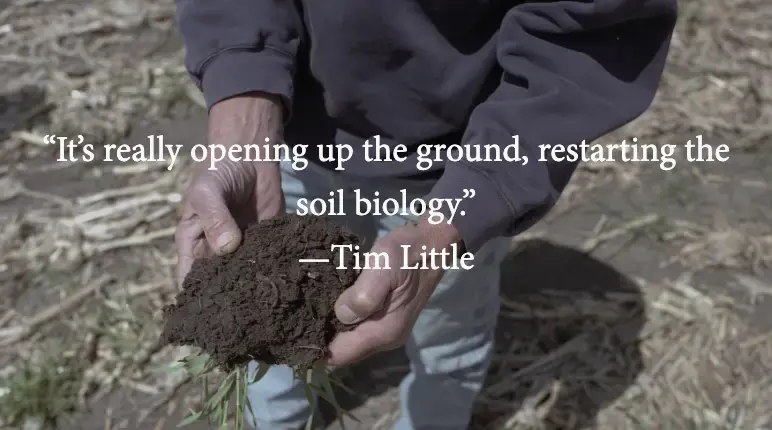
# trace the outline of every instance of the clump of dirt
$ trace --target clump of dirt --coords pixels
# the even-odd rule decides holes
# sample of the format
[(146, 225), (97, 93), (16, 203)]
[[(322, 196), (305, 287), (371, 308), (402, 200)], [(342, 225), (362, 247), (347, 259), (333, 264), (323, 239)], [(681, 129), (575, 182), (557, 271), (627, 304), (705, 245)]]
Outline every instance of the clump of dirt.
[[(308, 368), (327, 354), (329, 345), (335, 334), (349, 328), (338, 321), (334, 313), (334, 304), (340, 294), (355, 281), (357, 275), (353, 268), (353, 254), (346, 252), (345, 269), (336, 269), (340, 258), (331, 245), (359, 244), (359, 238), (346, 228), (335, 224), (325, 217), (303, 216), (287, 214), (252, 225), (246, 229), (242, 244), (233, 254), (195, 261), (174, 304), (164, 307), (165, 326), (160, 340), (164, 344), (197, 346), (211, 356), (220, 367), (227, 370), (254, 359), (273, 364), (286, 364), (298, 369)], [(328, 259), (329, 263), (300, 263), (299, 259)]]

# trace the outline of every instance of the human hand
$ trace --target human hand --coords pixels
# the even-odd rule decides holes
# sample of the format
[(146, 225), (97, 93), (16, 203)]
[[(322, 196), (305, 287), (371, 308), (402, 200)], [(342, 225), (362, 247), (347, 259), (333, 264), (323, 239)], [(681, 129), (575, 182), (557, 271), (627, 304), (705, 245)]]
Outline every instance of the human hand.
[[(329, 346), (330, 354), (326, 364), (345, 365), (359, 361), (374, 353), (399, 347), (405, 344), (419, 315), (424, 308), (444, 273), (443, 269), (401, 269), (422, 263), (421, 252), (449, 250), (454, 243), (462, 247), (462, 240), (454, 227), (448, 224), (434, 225), (423, 219), (417, 224), (410, 224), (395, 230), (375, 242), (371, 251), (389, 254), (389, 269), (363, 269), (354, 284), (342, 293), (335, 305), (337, 318), (346, 324), (358, 323), (352, 330), (339, 333)], [(410, 245), (408, 253), (403, 250), (403, 245)], [(426, 251), (421, 247), (426, 245)]]
[[(233, 252), (242, 241), (242, 228), (251, 223), (282, 214), (285, 210), (285, 202), (282, 190), (279, 165), (275, 162), (235, 162), (227, 158), (217, 163), (216, 170), (208, 170), (208, 163), (202, 161), (196, 168), (192, 182), (186, 191), (181, 218), (178, 224), (175, 236), (178, 257), (177, 280), (180, 287), (194, 260), (201, 258)], [(232, 98), (219, 102), (210, 109), (208, 143), (228, 147), (232, 145), (258, 144), (263, 145), (266, 138), (275, 143), (282, 134), (282, 105), (274, 96), (263, 94), (252, 94)]]

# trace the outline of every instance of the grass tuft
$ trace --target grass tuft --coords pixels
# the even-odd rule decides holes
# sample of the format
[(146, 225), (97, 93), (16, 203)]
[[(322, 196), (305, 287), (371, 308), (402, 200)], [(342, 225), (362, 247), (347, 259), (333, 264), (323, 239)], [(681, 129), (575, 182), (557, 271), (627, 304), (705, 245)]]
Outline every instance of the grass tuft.
[(0, 420), (4, 425), (13, 427), (30, 426), (33, 422), (35, 428), (55, 428), (60, 419), (75, 410), (78, 405), (78, 394), (82, 372), (81, 368), (71, 359), (61, 358), (51, 358), (49, 362), (37, 363), (30, 361), (26, 361), (7, 378), (0, 379)]
[[(215, 362), (205, 353), (199, 352), (187, 356), (175, 363), (158, 370), (168, 372), (183, 370), (188, 373), (192, 380), (203, 384), (201, 407), (198, 411), (192, 410), (177, 426), (183, 427), (200, 420), (207, 420), (210, 424), (222, 430), (230, 429), (231, 420), (234, 430), (243, 430), (247, 428), (245, 420), (249, 415), (256, 422), (255, 414), (248, 396), (248, 387), (262, 379), (272, 365), (261, 361), (251, 376), (247, 364), (236, 366), (216, 385), (215, 391), (211, 391), (210, 383), (214, 378), (217, 368)], [(345, 429), (344, 416), (359, 422), (355, 416), (341, 407), (336, 398), (333, 384), (348, 392), (352, 391), (333, 375), (331, 370), (320, 364), (310, 369), (296, 369), (293, 376), (302, 382), (305, 393), (312, 410), (305, 427), (306, 430), (313, 429), (315, 412), (318, 405), (317, 398), (321, 397), (334, 408), (342, 429)]]

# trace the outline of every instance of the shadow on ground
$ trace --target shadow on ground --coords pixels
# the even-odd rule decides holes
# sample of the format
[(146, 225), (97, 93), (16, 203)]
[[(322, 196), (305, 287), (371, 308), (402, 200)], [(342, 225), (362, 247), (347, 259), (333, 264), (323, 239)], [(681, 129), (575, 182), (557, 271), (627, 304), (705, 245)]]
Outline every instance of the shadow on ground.
[[(523, 242), (511, 251), (502, 268), (502, 308), (498, 323), (496, 355), (492, 363), (484, 391), (476, 407), (471, 428), (477, 430), (540, 426), (547, 429), (571, 429), (591, 425), (600, 410), (623, 394), (643, 368), (638, 342), (639, 333), (645, 320), (643, 300), (637, 286), (614, 268), (580, 251), (541, 240)], [(400, 350), (371, 358), (350, 369), (344, 377), (354, 392), (359, 393), (356, 397), (341, 393), (343, 407), (353, 412), (369, 399), (396, 387), (408, 371), (408, 361)]]

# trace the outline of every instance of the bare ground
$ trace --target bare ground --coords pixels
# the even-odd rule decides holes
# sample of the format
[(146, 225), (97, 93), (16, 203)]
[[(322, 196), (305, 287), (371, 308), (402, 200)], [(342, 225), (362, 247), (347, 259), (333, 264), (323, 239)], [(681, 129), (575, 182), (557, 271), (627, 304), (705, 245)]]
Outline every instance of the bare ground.
[[(772, 200), (772, 128), (772, 6), (762, 0), (685, 1), (666, 76), (654, 105), (643, 117), (603, 140), (610, 143), (634, 136), (641, 142), (682, 144), (702, 134), (704, 143), (730, 145), (730, 160), (724, 163), (685, 163), (666, 173), (654, 163), (583, 164), (553, 214), (514, 242), (511, 258), (505, 263), (497, 354), (475, 414), (474, 429), (772, 429)], [(118, 141), (143, 143), (149, 134), (163, 134), (169, 144), (203, 143), (205, 132), (200, 99), (187, 83), (172, 22), (173, 2), (123, 1), (103, 2), (14, 0), (0, 4), (0, 72), (7, 84), (0, 101), (0, 424), (18, 416), (30, 426), (34, 415), (57, 417), (59, 429), (171, 429), (198, 398), (200, 388), (185, 383), (185, 376), (151, 371), (184, 355), (186, 351), (153, 348), (160, 330), (160, 308), (175, 293), (171, 280), (175, 259), (171, 241), (176, 209), (187, 175), (183, 165), (167, 172), (162, 165), (56, 164), (56, 152), (42, 143), (43, 134), (82, 135), (94, 142)], [(398, 414), (396, 386), (407, 366), (398, 350), (358, 365), (343, 377), (358, 394), (344, 401), (361, 421), (346, 428), (386, 429)]]

